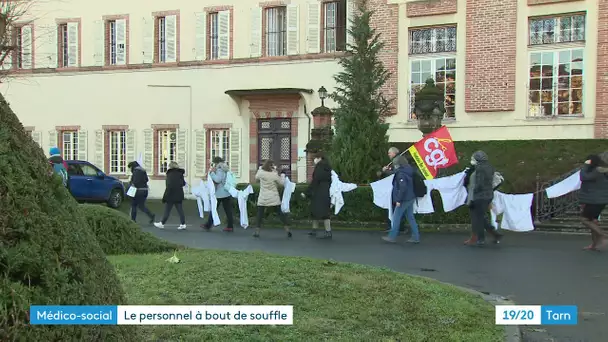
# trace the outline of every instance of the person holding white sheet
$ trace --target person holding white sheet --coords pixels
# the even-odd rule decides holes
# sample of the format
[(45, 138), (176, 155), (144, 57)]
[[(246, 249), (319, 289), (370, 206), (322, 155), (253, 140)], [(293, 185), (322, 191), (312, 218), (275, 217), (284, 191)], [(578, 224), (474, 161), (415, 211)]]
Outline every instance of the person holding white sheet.
[[(225, 189), (226, 179), (229, 168), (227, 164), (225, 163), (223, 158), (215, 156), (212, 161), (213, 165), (208, 176), (211, 178), (215, 186), (215, 195), (217, 199), (217, 206), (222, 205), (226, 215), (227, 225), (222, 231), (229, 232), (233, 232), (234, 221), (233, 212), (233, 203), (231, 194)], [(200, 226), (206, 230), (210, 230), (213, 224), (213, 215), (209, 215), (207, 223)]]
[(256, 173), (255, 177), (260, 183), (260, 189), (257, 202), (257, 216), (255, 232), (253, 236), (258, 238), (265, 210), (268, 208), (274, 207), (278, 215), (284, 226), (288, 238), (292, 238), (292, 234), (290, 231), (287, 214), (281, 210), (281, 200), (279, 194), (278, 186), (283, 186), (285, 182), (285, 174), (278, 175), (276, 168), (272, 160), (266, 160)]
[(332, 181), (331, 176), (332, 169), (330, 164), (323, 152), (318, 152), (313, 161), (315, 164), (311, 182), (305, 192), (301, 193), (302, 198), (309, 198), (311, 201), (312, 229), (308, 235), (316, 237), (318, 228), (319, 221), (323, 221), (325, 232), (321, 239), (332, 239), (332, 234), (330, 217), (331, 213), (331, 203), (330, 190)]
[(583, 225), (591, 230), (592, 244), (584, 248), (587, 250), (597, 250), (604, 245), (606, 235), (599, 225), (599, 216), (608, 203), (608, 152), (605, 152), (600, 155), (593, 155), (589, 156), (580, 172), (581, 187), (579, 193), (579, 201), (582, 206), (582, 221)]
[(488, 213), (494, 196), (493, 181), (495, 169), (489, 162), (487, 154), (482, 151), (476, 151), (471, 158), (471, 164), (474, 168), (470, 174), (467, 184), (467, 205), (470, 209), (470, 213), (472, 230), (472, 236), (465, 244), (470, 245), (475, 244), (479, 246), (485, 245), (485, 231), (494, 236), (494, 242), (499, 244), (502, 235), (494, 230), (494, 227), (491, 225)]
[(398, 234), (402, 218), (405, 216), (410, 226), (411, 234), (411, 238), (406, 242), (417, 244), (420, 242), (418, 227), (414, 214), (414, 203), (416, 199), (413, 187), (413, 168), (410, 166), (405, 157), (401, 156), (394, 159), (393, 163), (395, 170), (393, 181), (393, 188), (391, 196), (394, 207), (392, 221), (392, 228), (388, 235), (382, 238), (388, 242), (395, 242)]

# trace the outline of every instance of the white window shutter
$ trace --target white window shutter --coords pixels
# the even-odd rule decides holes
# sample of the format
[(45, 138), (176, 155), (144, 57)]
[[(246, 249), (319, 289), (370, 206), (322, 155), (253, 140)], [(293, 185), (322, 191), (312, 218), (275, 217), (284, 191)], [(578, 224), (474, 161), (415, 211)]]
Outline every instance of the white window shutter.
[(79, 160), (87, 161), (88, 156), (87, 155), (88, 135), (86, 130), (79, 130), (78, 133), (78, 149), (77, 147), (78, 156), (77, 156)]
[(300, 44), (299, 35), (299, 5), (288, 5), (287, 8), (287, 55), (295, 55), (299, 54), (299, 42)]
[(177, 162), (179, 166), (188, 172), (187, 157), (188, 150), (187, 145), (187, 130), (181, 129), (177, 131)]
[(263, 54), (261, 52), (262, 30), (262, 8), (258, 7), (251, 8), (251, 27), (250, 31), (251, 35), (250, 50), (250, 57), (259, 57)]
[(166, 62), (177, 62), (177, 18), (175, 15), (165, 16), (166, 34), (166, 50), (167, 48), (166, 57)]
[(154, 18), (143, 18), (142, 21), (143, 38), (142, 45), (142, 63), (146, 64), (150, 64), (154, 62), (153, 56), (154, 58)]
[(153, 167), (154, 167), (153, 163), (154, 157), (153, 159), (154, 154), (153, 137), (154, 131), (151, 129), (144, 129), (144, 148), (143, 163), (144, 163), (143, 167), (149, 172), (154, 173)]
[(241, 174), (240, 169), (241, 171), (241, 130), (240, 128), (230, 129), (230, 159), (229, 163), (230, 165), (230, 169), (234, 174), (236, 178), (240, 178)]
[(68, 67), (74, 67), (78, 66), (79, 46), (78, 47), (79, 41), (79, 25), (77, 22), (67, 23), (68, 29)]
[(205, 177), (206, 161), (206, 130), (195, 130), (194, 144), (195, 156), (194, 162), (195, 176), (198, 177)]
[(28, 25), (21, 27), (22, 47), (21, 46), (22, 69), (32, 69), (32, 46), (33, 42), (32, 37), (32, 27)]
[(98, 20), (93, 22), (93, 44), (94, 42), (93, 65), (96, 66), (104, 66), (105, 48), (105, 24), (103, 20)]
[(196, 30), (195, 35), (195, 60), (206, 60), (206, 46), (207, 36), (206, 32), (207, 24), (207, 12), (201, 12), (199, 13), (195, 13)]
[(50, 148), (57, 147), (61, 148), (62, 147), (58, 146), (58, 138), (57, 131), (55, 130), (51, 130), (49, 131), (49, 135), (48, 146), (50, 151)]
[(38, 131), (34, 131), (33, 133), (32, 131), (32, 138), (34, 142), (36, 142), (42, 149), (42, 132)]
[(230, 11), (220, 11), (218, 14), (218, 24), (219, 28), (218, 41), (218, 46), (219, 50), (218, 57), (220, 59), (229, 59), (230, 57)]
[(321, 5), (319, 2), (308, 2), (307, 33), (307, 53), (320, 53), (320, 35), (321, 29), (320, 25)]
[[(136, 160), (136, 131), (131, 129), (126, 131), (126, 159), (127, 165), (131, 162)], [(127, 173), (130, 173), (130, 171), (127, 167)]]
[(126, 38), (127, 33), (126, 28), (126, 19), (120, 19), (116, 21), (115, 27), (116, 29), (116, 65), (126, 65), (126, 55), (127, 53)]
[(347, 46), (354, 44), (354, 42), (352, 36), (350, 32), (352, 29), (352, 23), (354, 16), (354, 15), (356, 8), (356, 1), (354, 0), (347, 0), (347, 21), (346, 25), (347, 25), (346, 35), (347, 50), (351, 49)]
[(105, 153), (104, 149), (105, 145), (105, 141), (104, 139), (105, 131), (103, 130), (95, 130), (95, 155), (94, 164), (100, 169), (105, 172)]

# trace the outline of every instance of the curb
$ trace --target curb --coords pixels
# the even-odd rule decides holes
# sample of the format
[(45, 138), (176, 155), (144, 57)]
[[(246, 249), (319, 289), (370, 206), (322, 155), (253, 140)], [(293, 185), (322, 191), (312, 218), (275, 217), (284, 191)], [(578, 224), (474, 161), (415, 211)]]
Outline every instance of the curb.
[[(459, 286), (453, 284), (445, 283), (456, 287), (461, 290), (481, 297), (488, 302), (495, 306), (500, 305), (515, 305), (514, 302), (502, 296), (498, 295), (481, 292), (472, 289)], [(505, 325), (504, 340), (506, 342), (520, 342), (523, 340), (523, 336), (522, 331), (520, 327), (516, 325)]]

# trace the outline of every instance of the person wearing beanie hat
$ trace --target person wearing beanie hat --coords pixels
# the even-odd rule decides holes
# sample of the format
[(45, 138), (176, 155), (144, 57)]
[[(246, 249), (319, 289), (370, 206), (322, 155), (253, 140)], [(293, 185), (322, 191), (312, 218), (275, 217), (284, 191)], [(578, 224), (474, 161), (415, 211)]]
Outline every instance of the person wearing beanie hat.
[(419, 244), (420, 240), (418, 226), (414, 214), (414, 204), (416, 200), (416, 196), (414, 190), (414, 171), (404, 156), (400, 155), (393, 160), (393, 164), (395, 167), (395, 171), (393, 181), (393, 188), (391, 196), (394, 207), (392, 219), (392, 228), (388, 235), (382, 238), (385, 241), (394, 243), (399, 232), (401, 221), (404, 215), (410, 226), (411, 236), (407, 243)]
[(69, 176), (67, 171), (68, 167), (67, 163), (62, 158), (60, 149), (57, 147), (52, 147), (49, 152), (50, 156), (48, 160), (54, 173), (60, 176), (65, 187), (69, 189)]
[(608, 203), (608, 152), (604, 152), (598, 155), (592, 155), (588, 156), (584, 166), (580, 172), (581, 187), (579, 193), (579, 201), (582, 207), (581, 220), (584, 226), (591, 230), (592, 244), (584, 248), (587, 250), (597, 250), (604, 245), (606, 235), (599, 225), (599, 217)]
[(471, 238), (464, 243), (470, 245), (475, 244), (480, 246), (485, 244), (485, 231), (494, 236), (495, 243), (499, 243), (502, 235), (495, 231), (490, 222), (488, 213), (494, 196), (494, 189), (493, 182), (495, 170), (493, 166), (489, 163), (489, 159), (487, 155), (484, 151), (475, 151), (471, 158), (471, 163), (472, 167), (467, 173), (466, 179), (467, 187), (467, 199), (466, 203), (469, 207), (471, 220), (472, 232)]

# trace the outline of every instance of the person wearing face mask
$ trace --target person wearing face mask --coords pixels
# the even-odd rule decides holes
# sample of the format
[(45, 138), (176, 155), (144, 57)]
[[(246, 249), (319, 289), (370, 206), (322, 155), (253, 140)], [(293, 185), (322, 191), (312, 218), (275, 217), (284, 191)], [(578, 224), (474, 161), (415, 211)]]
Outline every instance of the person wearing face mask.
[(480, 246), (485, 244), (485, 231), (494, 236), (494, 243), (500, 243), (502, 235), (495, 231), (493, 226), (491, 225), (488, 213), (494, 196), (494, 189), (493, 182), (495, 170), (488, 160), (487, 154), (482, 151), (476, 151), (471, 158), (471, 168), (465, 171), (465, 185), (467, 189), (467, 204), (470, 210), (472, 233), (471, 238), (464, 243), (470, 245), (475, 244)]
[(581, 220), (584, 226), (591, 230), (592, 244), (584, 248), (587, 250), (597, 250), (604, 245), (606, 235), (599, 225), (599, 217), (608, 203), (608, 151), (598, 155), (590, 155), (585, 162), (585, 166), (581, 169), (580, 173), (581, 187), (579, 193), (579, 201), (582, 206)]
[(394, 208), (392, 220), (392, 228), (388, 236), (381, 238), (386, 241), (394, 243), (399, 232), (401, 221), (404, 215), (409, 223), (411, 231), (411, 238), (406, 242), (416, 244), (420, 242), (418, 227), (414, 214), (414, 205), (416, 198), (414, 191), (413, 178), (414, 171), (404, 156), (399, 156), (392, 161), (395, 166), (395, 173), (393, 181), (393, 188), (391, 196), (394, 204)]
[(312, 231), (308, 234), (311, 236), (316, 236), (319, 221), (323, 221), (325, 232), (322, 238), (325, 239), (332, 239), (332, 234), (330, 222), (331, 201), (330, 197), (331, 177), (331, 172), (332, 170), (328, 160), (322, 152), (318, 152), (314, 160), (315, 165), (313, 173), (312, 180), (305, 193), (301, 193), (303, 198), (310, 198), (311, 202), (311, 212), (313, 220), (312, 226), (313, 224)]

